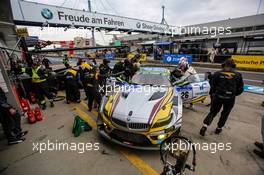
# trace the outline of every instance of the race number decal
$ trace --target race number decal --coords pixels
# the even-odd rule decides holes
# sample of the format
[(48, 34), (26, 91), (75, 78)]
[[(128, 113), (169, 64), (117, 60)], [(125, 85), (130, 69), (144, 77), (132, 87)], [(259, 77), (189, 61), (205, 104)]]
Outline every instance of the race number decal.
[(184, 86), (176, 86), (175, 88), (179, 95), (183, 101), (183, 102), (190, 101), (188, 100), (192, 99), (193, 95), (193, 88), (191, 84)]
[(184, 99), (188, 99), (189, 97), (189, 92), (188, 91), (185, 91), (181, 92), (181, 98)]

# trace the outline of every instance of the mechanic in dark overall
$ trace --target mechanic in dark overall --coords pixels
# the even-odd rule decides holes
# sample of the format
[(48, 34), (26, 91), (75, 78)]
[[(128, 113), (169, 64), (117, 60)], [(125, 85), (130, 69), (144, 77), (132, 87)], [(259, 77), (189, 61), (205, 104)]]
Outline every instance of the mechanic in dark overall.
[(70, 68), (64, 73), (65, 77), (66, 93), (66, 101), (68, 105), (71, 102), (75, 102), (80, 103), (80, 93), (78, 83), (80, 80), (80, 76), (77, 68)]
[(22, 131), (21, 126), (21, 118), (19, 114), (14, 107), (7, 102), (7, 99), (5, 93), (1, 87), (0, 88), (0, 121), (2, 125), (4, 132), (5, 135), (8, 141), (8, 145), (10, 145), (20, 143), (24, 141), (26, 139), (22, 137), (24, 136), (29, 132), (27, 131)]
[(125, 59), (124, 62), (124, 69), (125, 73), (124, 71), (125, 81), (128, 82), (129, 82), (132, 77), (133, 73), (133, 64), (131, 60), (127, 59)]
[(93, 107), (93, 103), (94, 101), (99, 105), (101, 101), (101, 95), (99, 91), (99, 87), (98, 83), (100, 71), (98, 68), (94, 67), (91, 71), (89, 75), (89, 77), (87, 81), (88, 95), (88, 110), (91, 111), (92, 111)]
[(200, 132), (200, 136), (204, 136), (208, 126), (211, 124), (215, 116), (218, 114), (222, 107), (223, 107), (220, 118), (218, 124), (218, 125), (215, 131), (215, 134), (219, 134), (223, 131), (222, 130), (235, 103), (235, 98), (243, 92), (243, 88), (244, 84), (243, 82), (242, 75), (234, 70), (236, 66), (234, 60), (230, 59), (227, 59), (223, 65), (223, 69), (214, 73), (212, 79), (211, 91), (212, 95), (212, 99), (210, 111), (209, 113), (203, 121), (204, 125), (201, 129)]
[(93, 67), (89, 66), (91, 65), (85, 62), (83, 62), (79, 67), (79, 71), (78, 69), (80, 76), (80, 80), (86, 95), (85, 101), (86, 100), (88, 99), (88, 94), (87, 81), (89, 77), (89, 74), (92, 68)]
[(109, 66), (110, 61), (107, 59), (103, 59), (103, 63), (101, 65), (100, 63), (99, 70), (100, 70), (99, 83), (100, 86), (105, 88), (106, 84), (106, 80), (109, 75), (111, 72), (111, 68)]

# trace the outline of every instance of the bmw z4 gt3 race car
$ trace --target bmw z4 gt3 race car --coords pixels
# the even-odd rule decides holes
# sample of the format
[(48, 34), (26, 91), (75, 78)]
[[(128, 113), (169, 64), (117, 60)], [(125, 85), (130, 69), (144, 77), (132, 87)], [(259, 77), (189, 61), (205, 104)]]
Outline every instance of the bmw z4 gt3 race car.
[(99, 134), (105, 138), (111, 141), (124, 146), (139, 149), (152, 150), (159, 149), (159, 144), (165, 139), (174, 134), (179, 134), (182, 123), (182, 109), (183, 104), (182, 97), (184, 93), (188, 92), (189, 95), (194, 95), (198, 92), (192, 92), (190, 86), (182, 87), (173, 87), (169, 80), (170, 72), (168, 69), (151, 67), (142, 67), (132, 78), (130, 83), (125, 82), (116, 78), (110, 77), (108, 84), (107, 91), (101, 102), (99, 114), (97, 122), (98, 130)]

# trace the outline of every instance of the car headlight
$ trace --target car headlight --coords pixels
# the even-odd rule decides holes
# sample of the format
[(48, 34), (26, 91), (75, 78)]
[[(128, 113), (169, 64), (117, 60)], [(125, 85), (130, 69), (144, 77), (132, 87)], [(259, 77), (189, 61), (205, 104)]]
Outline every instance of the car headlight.
[(162, 135), (158, 135), (157, 138), (158, 140), (162, 140), (166, 138), (167, 134), (160, 134)]
[(152, 127), (152, 128), (156, 128), (168, 125), (171, 121), (173, 117), (173, 113), (171, 113), (167, 118), (163, 119), (159, 119)]

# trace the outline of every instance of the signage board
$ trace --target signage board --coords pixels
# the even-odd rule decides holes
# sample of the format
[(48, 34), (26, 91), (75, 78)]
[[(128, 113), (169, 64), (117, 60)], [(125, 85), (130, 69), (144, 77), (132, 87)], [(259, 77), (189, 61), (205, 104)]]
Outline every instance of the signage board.
[(87, 27), (93, 27), (109, 29), (123, 30), (141, 32), (162, 33), (167, 34), (171, 34), (174, 27), (154, 22), (125, 17), (94, 12), (89, 12), (84, 10), (80, 10), (50, 5), (33, 2), (17, 0), (11, 0), (11, 2), (13, 17), (15, 23), (18, 24), (36, 25), (41, 26), (44, 24), (52, 26), (62, 26), (66, 27), (72, 26), (84, 29)]
[(231, 58), (235, 61), (237, 69), (238, 68), (251, 68), (260, 69), (264, 69), (264, 56), (262, 55), (231, 55), (233, 56)]
[(191, 64), (192, 64), (192, 55), (184, 54), (163, 54), (162, 56), (164, 64), (165, 63), (169, 63), (178, 64), (180, 59), (180, 58), (184, 57), (188, 58), (188, 63)]

